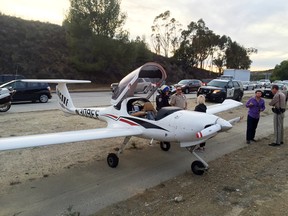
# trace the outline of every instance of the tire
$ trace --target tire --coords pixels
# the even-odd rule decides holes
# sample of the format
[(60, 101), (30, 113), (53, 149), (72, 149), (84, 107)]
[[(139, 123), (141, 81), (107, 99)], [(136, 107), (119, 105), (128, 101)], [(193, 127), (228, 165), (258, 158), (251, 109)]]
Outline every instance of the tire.
[(186, 93), (184, 94), (189, 94), (189, 89), (187, 87), (184, 92)]
[(0, 107), (0, 112), (7, 112), (11, 107), (11, 103), (8, 103), (6, 104), (2, 107)]
[(191, 164), (191, 169), (194, 174), (199, 175), (203, 175), (205, 171), (205, 167), (203, 163), (200, 161), (197, 160), (195, 161)]
[(241, 94), (240, 93), (236, 99), (236, 100), (240, 102), (242, 99), (243, 95)]
[(116, 168), (118, 166), (119, 160), (118, 156), (114, 153), (109, 153), (107, 157), (107, 162), (109, 167), (114, 168)]
[(226, 98), (223, 94), (222, 94), (219, 99), (218, 102), (222, 103)]
[(170, 142), (160, 142), (160, 148), (164, 151), (169, 151), (170, 147), (171, 147)]
[(42, 94), (41, 96), (40, 94), (39, 101), (41, 103), (47, 103), (49, 99), (47, 95), (46, 94)]

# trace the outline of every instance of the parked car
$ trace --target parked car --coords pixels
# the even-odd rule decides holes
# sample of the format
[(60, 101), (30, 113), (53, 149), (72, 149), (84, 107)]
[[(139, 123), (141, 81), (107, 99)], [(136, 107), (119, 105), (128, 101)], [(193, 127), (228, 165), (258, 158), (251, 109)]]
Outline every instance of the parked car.
[(271, 83), (271, 87), (269, 88), (265, 88), (263, 92), (263, 97), (269, 98), (273, 98), (274, 95), (273, 94), (271, 88), (273, 85), (277, 85), (279, 86), (279, 90), (283, 90), (285, 85), (284, 83), (279, 83), (281, 82), (273, 83), (275, 82)]
[(202, 85), (205, 86), (212, 80), (214, 79), (202, 79), (201, 82), (202, 80)]
[(243, 86), (243, 89), (246, 90), (254, 90), (255, 88), (253, 84), (249, 81), (241, 81)]
[[(137, 86), (135, 90), (135, 94), (136, 93), (142, 92), (146, 94), (147, 92), (153, 88), (151, 81), (149, 78), (138, 78), (138, 82)], [(112, 83), (110, 86), (112, 92), (114, 92), (116, 88), (117, 88), (119, 83)]]
[(183, 92), (186, 94), (187, 94), (194, 91), (198, 91), (199, 87), (203, 86), (202, 85), (202, 82), (200, 80), (196, 79), (184, 79), (186, 80), (182, 80), (176, 84), (175, 85), (175, 86), (179, 86), (181, 87)]
[(262, 87), (267, 88), (265, 87), (270, 87), (271, 85), (271, 81), (268, 79), (260, 79), (259, 82), (261, 83)]
[(205, 96), (207, 100), (218, 102), (222, 102), (226, 99), (233, 99), (239, 101), (241, 101), (244, 93), (243, 86), (241, 81), (233, 80), (217, 79), (215, 79), (211, 81), (205, 86), (200, 87), (197, 93), (197, 97), (201, 94)]
[(30, 82), (24, 82), (20, 80), (14, 80), (7, 83), (1, 85), (0, 88), (8, 88), (12, 87), (17, 92), (13, 95), (12, 102), (21, 101), (30, 101), (34, 102), (38, 101), (42, 103), (44, 103), (48, 102), (48, 100), (52, 98), (50, 86), (46, 83), (38, 82), (40, 83)]
[(7, 74), (1, 74), (0, 77), (0, 85), (1, 85), (10, 81), (20, 79), (24, 79), (25, 77), (21, 75)]
[(254, 87), (254, 89), (257, 89), (262, 87), (262, 84), (258, 81), (250, 81), (250, 82)]

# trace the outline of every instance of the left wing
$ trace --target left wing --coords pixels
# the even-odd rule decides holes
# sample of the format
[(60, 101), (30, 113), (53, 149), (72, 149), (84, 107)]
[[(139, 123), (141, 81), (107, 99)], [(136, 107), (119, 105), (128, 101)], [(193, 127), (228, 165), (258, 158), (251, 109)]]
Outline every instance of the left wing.
[(76, 131), (70, 131), (57, 133), (41, 134), (37, 135), (21, 136), (17, 137), (1, 138), (0, 146), (0, 150), (9, 150), (22, 148), (42, 146), (46, 145), (61, 144), (72, 142), (84, 141), (109, 138), (127, 136), (133, 136), (142, 134), (141, 129), (133, 128), (126, 129), (120, 128), (99, 128), (97, 129), (84, 130)]
[(207, 107), (207, 111), (206, 112), (210, 114), (214, 114), (231, 109), (239, 106), (243, 105), (242, 103), (231, 99), (226, 99), (223, 103), (219, 104), (212, 105)]

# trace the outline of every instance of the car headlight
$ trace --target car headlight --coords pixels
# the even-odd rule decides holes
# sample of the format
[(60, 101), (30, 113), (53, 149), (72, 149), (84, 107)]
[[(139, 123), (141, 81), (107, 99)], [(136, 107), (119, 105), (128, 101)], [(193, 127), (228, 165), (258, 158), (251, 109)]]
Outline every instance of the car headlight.
[(211, 93), (215, 94), (221, 92), (221, 90), (215, 90)]

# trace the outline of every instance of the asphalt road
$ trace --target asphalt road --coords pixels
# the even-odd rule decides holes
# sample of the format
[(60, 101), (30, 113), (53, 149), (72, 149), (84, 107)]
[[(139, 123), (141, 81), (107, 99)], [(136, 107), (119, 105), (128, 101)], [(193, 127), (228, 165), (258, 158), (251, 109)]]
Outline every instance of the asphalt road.
[[(98, 92), (71, 92), (71, 97), (73, 101), (73, 104), (77, 107), (89, 107), (106, 106), (110, 105), (110, 102), (112, 94), (110, 91), (104, 91)], [(10, 110), (7, 112), (11, 113), (24, 112), (36, 111), (40, 111), (56, 109), (58, 108), (57, 97), (56, 99), (56, 94), (52, 94), (52, 99), (50, 100), (46, 103), (33, 103), (29, 102), (13, 103)], [(196, 93), (191, 93), (193, 94), (186, 94), (187, 98), (196, 98)], [(151, 101), (155, 100), (156, 95), (151, 97)], [(139, 96), (146, 96), (143, 94), (139, 94)]]

